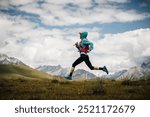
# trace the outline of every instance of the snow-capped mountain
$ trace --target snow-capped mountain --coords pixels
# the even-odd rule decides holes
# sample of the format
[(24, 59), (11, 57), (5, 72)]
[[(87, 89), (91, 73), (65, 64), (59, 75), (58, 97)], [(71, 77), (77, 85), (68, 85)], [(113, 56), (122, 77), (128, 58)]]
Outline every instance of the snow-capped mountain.
[(48, 74), (61, 76), (65, 76), (69, 70), (70, 69), (64, 68), (63, 68), (59, 65), (55, 66), (45, 65), (44, 66), (40, 66), (36, 68), (37, 70), (48, 73)]
[(137, 67), (137, 66), (129, 68), (128, 70), (124, 70), (117, 72), (112, 75), (105, 76), (107, 77), (105, 78), (112, 79), (118, 79), (116, 80), (123, 79), (127, 79), (125, 78), (133, 80), (135, 79), (139, 79), (143, 77), (150, 77), (150, 60), (146, 60), (148, 61), (142, 63), (141, 66)]
[(143, 77), (144, 76), (143, 69), (140, 67), (133, 67), (131, 68), (124, 73), (116, 79), (122, 79), (127, 78), (132, 80), (137, 79), (139, 79)]
[(24, 63), (16, 58), (12, 57), (10, 57), (4, 54), (0, 54), (0, 64), (13, 64), (22, 65), (26, 65)]
[(93, 74), (85, 70), (81, 69), (78, 69), (74, 72), (73, 77), (73, 78), (77, 78), (80, 79), (78, 78), (83, 79), (92, 79), (96, 78), (96, 75)]
[(117, 78), (122, 76), (123, 74), (127, 72), (127, 70), (123, 70), (116, 72), (113, 74), (105, 76), (107, 75), (103, 76), (106, 77), (108, 79), (117, 79)]
[[(40, 66), (36, 68), (37, 70), (45, 72), (49, 74), (54, 75), (62, 76), (63, 77), (68, 75), (70, 70), (69, 68), (63, 68), (59, 65), (57, 66), (43, 65), (45, 66)], [(74, 73), (73, 75), (73, 79), (92, 79), (97, 77), (93, 74), (85, 70), (81, 69), (77, 69)]]

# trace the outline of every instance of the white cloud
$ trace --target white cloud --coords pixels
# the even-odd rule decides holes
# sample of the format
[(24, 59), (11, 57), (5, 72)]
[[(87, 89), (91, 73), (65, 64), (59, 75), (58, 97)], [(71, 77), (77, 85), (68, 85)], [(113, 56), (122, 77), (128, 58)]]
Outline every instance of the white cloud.
[(7, 0), (1, 0), (0, 3), (0, 7), (3, 7), (4, 8), (9, 6), (9, 1)]
[(6, 36), (9, 29), (8, 27), (10, 27), (12, 23), (13, 22), (11, 22), (4, 17), (1, 17), (0, 20), (0, 28), (1, 26), (0, 30), (1, 34), (0, 32), (0, 38), (1, 36), (0, 41), (1, 41), (5, 39), (5, 35)]
[[(118, 6), (108, 4), (111, 2), (123, 3), (130, 2), (127, 0), (120, 1), (122, 0), (114, 1), (115, 0), (102, 1), (95, 1), (100, 4), (99, 5), (95, 7), (92, 3), (91, 0), (71, 1), (66, 0), (62, 1), (55, 1), (55, 2), (52, 0), (44, 3), (39, 7), (38, 5), (34, 3), (32, 4), (27, 4), (20, 7), (19, 8), (20, 10), (25, 11), (29, 13), (33, 13), (38, 14), (41, 21), (43, 23), (47, 25), (58, 26), (71, 25), (78, 24), (85, 25), (83, 24), (102, 23), (122, 22), (128, 22), (139, 21), (148, 18), (150, 18), (150, 14), (148, 13), (139, 13), (135, 10), (134, 9), (128, 10), (123, 10), (123, 9), (118, 7)], [(69, 3), (73, 3), (71, 4), (75, 6), (69, 6)], [(90, 8), (93, 7), (92, 9)]]
[[(72, 11), (72, 12), (68, 9), (64, 9), (57, 6), (55, 10), (51, 9), (51, 6), (48, 4), (44, 7), (46, 8), (50, 8), (49, 10), (51, 13), (52, 14), (48, 14), (41, 17), (43, 22), (44, 23), (48, 25), (63, 25), (80, 24), (90, 24), (98, 22), (99, 23), (104, 23), (121, 22), (129, 22), (142, 20), (146, 18), (149, 18), (150, 16), (148, 13), (142, 13), (140, 14), (138, 13), (134, 10), (123, 10), (118, 8), (112, 7), (107, 8), (109, 7), (104, 8), (102, 7), (98, 7), (94, 8), (94, 10), (82, 8), (83, 7), (77, 8), (77, 10), (76, 11)], [(55, 18), (58, 17), (58, 19)], [(60, 8), (57, 8), (58, 7)]]
[[(72, 51), (73, 40), (71, 40), (65, 35), (68, 35), (67, 32), (63, 31), (64, 30), (55, 29), (47, 30), (43, 28), (35, 28), (35, 25), (32, 23), (27, 21), (20, 18), (12, 19), (9, 17), (3, 17), (5, 18), (1, 18), (0, 23), (0, 29), (2, 33), (0, 35), (1, 42), (5, 43), (0, 45), (0, 51), (7, 54), (11, 56), (15, 56), (15, 57), (19, 58), (27, 64), (32, 65), (44, 64), (59, 64), (59, 62), (62, 62), (62, 56), (67, 56), (67, 54), (64, 54), (67, 53), (69, 49), (70, 50)], [(17, 43), (17, 40), (21, 40), (23, 39), (27, 41), (26, 43)], [(74, 55), (72, 53), (68, 53), (68, 55), (72, 55), (70, 56)], [(9, 43), (7, 45), (3, 45), (6, 43), (5, 42)], [(69, 44), (72, 43), (71, 45)]]
[(0, 0), (0, 6), (4, 8), (6, 8), (10, 6), (11, 5), (15, 6), (24, 5), (36, 2), (36, 0)]
[[(53, 3), (61, 5), (64, 4), (70, 3), (82, 5), (88, 5), (93, 2), (91, 1), (93, 0), (66, 0), (60, 1), (53, 0), (49, 1), (46, 2), (50, 3)], [(112, 2), (119, 3), (126, 3), (130, 1), (131, 0), (94, 0), (96, 4), (97, 3), (104, 4), (109, 4), (107, 3), (111, 2), (114, 3)]]
[(100, 62), (96, 62), (96, 64), (104, 63), (104, 65), (107, 64), (113, 72), (114, 71), (118, 69), (125, 69), (134, 66), (138, 65), (137, 64), (138, 59), (145, 56), (150, 56), (149, 54), (150, 52), (150, 41), (149, 39), (150, 29), (136, 29), (138, 30), (130, 31), (126, 32), (117, 34), (111, 34), (105, 35), (105, 38), (99, 41), (96, 41), (96, 51), (94, 52), (96, 55), (96, 59), (100, 58)]

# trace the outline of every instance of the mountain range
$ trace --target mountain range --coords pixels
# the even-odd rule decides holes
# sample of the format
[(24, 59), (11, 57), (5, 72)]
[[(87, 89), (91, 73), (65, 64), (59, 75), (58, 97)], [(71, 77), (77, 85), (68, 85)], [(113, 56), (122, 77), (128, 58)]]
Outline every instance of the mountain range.
[[(124, 69), (120, 71), (118, 71), (113, 74), (103, 76), (104, 78), (109, 79), (121, 80), (122, 79), (129, 79), (134, 80), (139, 79), (144, 77), (146, 78), (150, 77), (150, 59), (148, 59), (145, 61), (139, 66), (132, 67), (128, 69)], [(40, 66), (36, 69), (50, 74), (61, 76), (63, 77), (68, 75), (69, 71), (69, 69), (67, 68), (63, 68), (59, 65), (57, 66), (43, 65), (45, 66)], [(74, 72), (73, 77), (74, 79), (78, 78), (83, 79), (93, 79), (97, 77), (97, 76), (89, 72), (82, 69), (79, 69)]]
[[(109, 79), (114, 79), (116, 80), (125, 79), (127, 78), (132, 80), (137, 79), (138, 79), (145, 77), (146, 78), (150, 77), (150, 58), (147, 59), (143, 61), (145, 62), (142, 62), (140, 66), (130, 67), (132, 68), (122, 70), (120, 71), (115, 72), (114, 74), (106, 75), (105, 74), (104, 78)], [(36, 70), (44, 72), (49, 74), (52, 75), (62, 76), (63, 77), (68, 75), (70, 70), (69, 68), (64, 68), (59, 65), (55, 66), (47, 65), (42, 65), (44, 66), (40, 66), (36, 68)], [(23, 63), (23, 62), (18, 59), (14, 57), (10, 57), (5, 54), (0, 54), (0, 64), (5, 64), (12, 65), (10, 64), (14, 65), (14, 64), (16, 65), (27, 66), (27, 65)], [(93, 79), (97, 77), (97, 76), (92, 73), (91, 73), (88, 71), (82, 69), (78, 69), (74, 72), (73, 77), (73, 79)]]
[[(40, 66), (35, 69), (45, 72), (49, 74), (55, 75), (63, 77), (68, 75), (70, 70), (69, 68), (63, 68), (59, 65), (55, 66), (45, 65), (41, 66)], [(73, 75), (73, 79), (91, 79), (96, 78), (96, 75), (93, 74), (85, 70), (81, 69), (77, 69), (74, 73)]]

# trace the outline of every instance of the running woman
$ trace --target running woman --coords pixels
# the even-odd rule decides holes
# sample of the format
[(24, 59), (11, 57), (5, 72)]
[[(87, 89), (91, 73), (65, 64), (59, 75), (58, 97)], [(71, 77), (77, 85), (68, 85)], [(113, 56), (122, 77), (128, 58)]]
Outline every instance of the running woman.
[(88, 67), (92, 70), (101, 70), (107, 73), (107, 74), (109, 73), (106, 67), (107, 66), (101, 67), (97, 67), (92, 65), (89, 59), (88, 53), (92, 50), (93, 50), (93, 43), (87, 39), (88, 32), (83, 32), (78, 34), (80, 34), (80, 39), (82, 40), (78, 43), (79, 42), (75, 43), (76, 48), (78, 49), (80, 53), (80, 57), (72, 64), (72, 67), (68, 76), (64, 77), (67, 78), (65, 79), (72, 80), (72, 76), (76, 66), (82, 62), (84, 61)]

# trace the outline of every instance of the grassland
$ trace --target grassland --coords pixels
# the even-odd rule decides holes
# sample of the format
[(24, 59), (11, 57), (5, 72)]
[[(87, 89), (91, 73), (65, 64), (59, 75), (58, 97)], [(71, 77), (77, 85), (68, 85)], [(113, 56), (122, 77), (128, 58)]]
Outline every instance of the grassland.
[(18, 100), (22, 99), (33, 100), (41, 100), (54, 99), (52, 100), (62, 99), (66, 100), (67, 99), (90, 99), (94, 100), (101, 99), (118, 100), (129, 99), (127, 100), (137, 99), (141, 100), (146, 99), (150, 99), (150, 79), (143, 79), (135, 81), (125, 80), (118, 81), (112, 80), (106, 80), (98, 78), (94, 80), (74, 80), (70, 81), (66, 80), (63, 78), (55, 76), (51, 76), (28, 67), (23, 66), (11, 65), (0, 65), (0, 99)]

